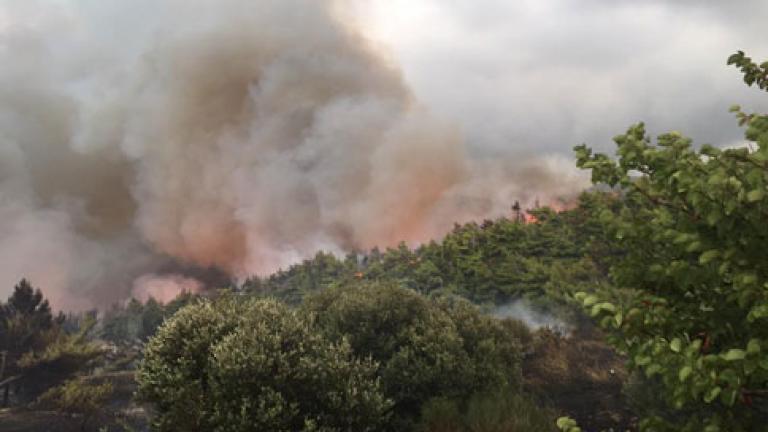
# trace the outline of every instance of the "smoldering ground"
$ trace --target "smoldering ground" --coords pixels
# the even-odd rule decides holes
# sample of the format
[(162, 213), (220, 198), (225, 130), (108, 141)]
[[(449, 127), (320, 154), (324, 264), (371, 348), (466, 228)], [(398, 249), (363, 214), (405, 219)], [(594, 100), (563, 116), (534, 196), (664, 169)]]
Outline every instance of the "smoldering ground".
[(467, 157), (461, 131), (433, 115), (414, 98), (396, 66), (338, 12), (343, 2), (300, 0), (194, 0), (66, 2), (12, 0), (0, 7), (0, 272), (0, 294), (6, 294), (22, 276), (43, 288), (57, 308), (95, 307), (133, 295), (144, 296), (154, 288), (194, 287), (197, 279), (183, 268), (215, 268), (234, 278), (268, 272), (323, 249), (336, 252), (424, 240), (440, 234), (458, 219), (502, 214), (513, 200), (572, 193), (583, 186), (583, 179), (560, 181), (566, 161), (544, 157), (480, 161)]

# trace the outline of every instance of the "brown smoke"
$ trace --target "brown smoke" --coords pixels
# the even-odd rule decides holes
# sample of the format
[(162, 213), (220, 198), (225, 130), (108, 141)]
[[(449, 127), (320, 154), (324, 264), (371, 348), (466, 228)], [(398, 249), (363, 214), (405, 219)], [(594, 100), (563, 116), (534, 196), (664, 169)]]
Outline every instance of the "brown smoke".
[(511, 201), (538, 187), (546, 193), (573, 192), (574, 182), (542, 184), (544, 177), (559, 178), (561, 173), (537, 164), (550, 162), (477, 162), (466, 157), (459, 131), (435, 118), (413, 98), (398, 69), (379, 56), (362, 34), (337, 15), (340, 2), (308, 0), (138, 0), (131, 2), (106, 1), (85, 6), (75, 1), (56, 8), (31, 2), (13, 3), (0, 13), (6, 23), (0, 30), (0, 211), (0, 291), (5, 292), (24, 275), (43, 288), (59, 308), (96, 306), (124, 297), (135, 286), (141, 296), (158, 289), (165, 297), (176, 280), (197, 290), (194, 280), (155, 273), (170, 262), (220, 268), (235, 277), (268, 272), (323, 249), (337, 252), (405, 241), (418, 242), (438, 234), (455, 220), (503, 213)]

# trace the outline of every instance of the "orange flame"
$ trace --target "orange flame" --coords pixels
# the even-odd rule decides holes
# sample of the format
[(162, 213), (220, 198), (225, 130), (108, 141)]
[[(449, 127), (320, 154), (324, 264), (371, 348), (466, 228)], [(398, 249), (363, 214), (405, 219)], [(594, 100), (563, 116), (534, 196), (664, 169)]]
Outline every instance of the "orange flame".
[(526, 211), (523, 215), (523, 219), (524, 223), (528, 224), (535, 223), (537, 224), (540, 223), (539, 219), (534, 215), (531, 214), (527, 212)]

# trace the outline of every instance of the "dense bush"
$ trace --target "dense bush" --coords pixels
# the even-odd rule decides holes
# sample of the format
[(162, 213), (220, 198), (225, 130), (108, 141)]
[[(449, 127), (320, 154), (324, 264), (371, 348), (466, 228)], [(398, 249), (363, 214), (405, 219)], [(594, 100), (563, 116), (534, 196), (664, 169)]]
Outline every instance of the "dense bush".
[(523, 333), (518, 326), (493, 319), (483, 314), (474, 306), (463, 300), (431, 300), (411, 290), (391, 284), (362, 284), (329, 289), (307, 299), (302, 307), (303, 313), (317, 315), (317, 322), (330, 339), (337, 341), (347, 340), (358, 357), (371, 357), (380, 364), (378, 371), (386, 395), (394, 400), (395, 428), (402, 430), (409, 428), (418, 417), (424, 402), (434, 397), (462, 398), (479, 391), (503, 388), (519, 389), (521, 349), (519, 340), (512, 331), (515, 327), (519, 333)]
[(138, 377), (140, 396), (154, 404), (157, 413), (153, 424), (160, 431), (247, 431), (258, 430), (281, 431), (370, 431), (379, 429), (391, 404), (382, 394), (375, 376), (376, 364), (370, 361), (354, 359), (349, 346), (343, 342), (332, 343), (313, 328), (312, 322), (277, 302), (268, 300), (244, 300), (240, 298), (226, 298), (213, 302), (207, 301), (184, 308), (161, 327), (157, 335), (148, 343)]

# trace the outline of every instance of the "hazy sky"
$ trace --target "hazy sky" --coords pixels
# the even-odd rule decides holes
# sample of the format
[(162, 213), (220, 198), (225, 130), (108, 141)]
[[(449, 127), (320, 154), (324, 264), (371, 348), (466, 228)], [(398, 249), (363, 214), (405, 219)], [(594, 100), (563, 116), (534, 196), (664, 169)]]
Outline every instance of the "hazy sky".
[(569, 153), (572, 146), (584, 142), (602, 149), (612, 149), (611, 138), (636, 121), (645, 121), (653, 134), (677, 129), (701, 142), (729, 144), (742, 138), (728, 109), (735, 102), (749, 109), (768, 111), (768, 96), (742, 85), (737, 69), (725, 65), (727, 57), (738, 49), (745, 50), (755, 59), (768, 59), (768, 1), (594, 0), (360, 0), (370, 36), (386, 45), (420, 98), (434, 110), (460, 123), (475, 154), (507, 153), (511, 147), (518, 151)]

